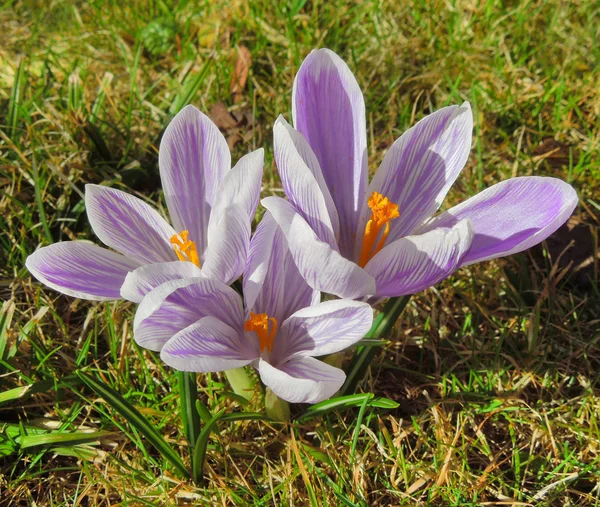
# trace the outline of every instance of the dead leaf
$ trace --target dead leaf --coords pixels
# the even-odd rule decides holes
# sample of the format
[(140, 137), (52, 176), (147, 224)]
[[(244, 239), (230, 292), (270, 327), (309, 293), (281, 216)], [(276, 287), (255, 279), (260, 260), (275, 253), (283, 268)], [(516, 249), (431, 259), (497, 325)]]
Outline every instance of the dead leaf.
[(230, 92), (235, 104), (241, 101), (243, 97), (243, 93), (246, 85), (251, 64), (251, 55), (249, 50), (244, 46), (239, 46), (237, 49), (237, 58), (232, 76), (230, 87)]
[(227, 107), (222, 102), (218, 102), (212, 106), (209, 115), (211, 119), (219, 128), (223, 130), (227, 130), (235, 128), (238, 126), (239, 122), (227, 109)]

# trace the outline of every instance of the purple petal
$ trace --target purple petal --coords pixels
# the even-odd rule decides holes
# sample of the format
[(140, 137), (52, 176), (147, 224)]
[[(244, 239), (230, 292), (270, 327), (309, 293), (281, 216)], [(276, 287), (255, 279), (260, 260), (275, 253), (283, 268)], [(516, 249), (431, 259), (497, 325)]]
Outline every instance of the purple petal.
[(572, 213), (578, 202), (577, 194), (573, 187), (559, 179), (543, 177), (518, 177), (501, 182), (483, 191), (475, 196), (443, 213), (424, 226), (424, 230), (431, 230), (440, 227), (450, 227), (459, 220), (468, 219), (472, 222), (474, 231), (473, 245), (463, 261), (464, 265), (509, 255), (525, 250), (539, 243), (548, 237), (564, 223)]
[(251, 241), (248, 260), (243, 279), (244, 300), (247, 310), (256, 313), (266, 313), (277, 320), (280, 324), (297, 310), (313, 304), (320, 300), (320, 293), (310, 288), (300, 274), (291, 256), (283, 233), (268, 211), (258, 226)]
[(284, 190), (290, 201), (315, 232), (318, 238), (337, 250), (337, 237), (339, 237), (339, 218), (332, 199), (324, 180), (317, 159), (302, 134), (295, 130), (280, 116), (276, 122), (273, 129), (275, 159)]
[[(389, 244), (399, 238), (412, 234), (415, 229), (434, 214), (442, 203), (448, 191), (465, 165), (470, 152), (473, 123), (473, 117), (469, 103), (465, 102), (462, 106), (445, 107), (426, 117), (406, 132), (391, 146), (370, 185), (367, 193), (369, 197), (375, 190), (399, 206), (400, 217), (390, 222), (390, 233), (386, 243)], [(362, 242), (362, 232), (371, 213), (365, 202), (361, 218), (355, 255), (359, 254)]]
[(107, 187), (88, 184), (85, 188), (85, 200), (88, 217), (94, 232), (103, 243), (132, 259), (138, 260), (142, 263), (163, 262), (177, 259), (174, 249), (169, 240), (175, 233), (174, 229), (164, 220), (156, 210), (141, 200), (125, 192)]
[(148, 264), (140, 267), (128, 273), (122, 285), (120, 292), (122, 298), (139, 304), (149, 292), (163, 283), (171, 280), (202, 277), (202, 272), (197, 266), (190, 262), (172, 261), (172, 262)]
[(211, 228), (209, 232), (208, 243), (202, 267), (203, 276), (214, 278), (228, 284), (236, 280), (243, 272), (247, 258), (251, 233), (250, 226), (250, 219), (244, 209), (239, 204), (233, 204), (224, 211), (218, 224)]
[(461, 263), (469, 249), (473, 238), (472, 226), (467, 219), (455, 225), (452, 229), (444, 229), (440, 228), (418, 236), (409, 236), (397, 240), (384, 248), (366, 265), (365, 270), (377, 280), (376, 297), (393, 297), (414, 294), (432, 286), (446, 278), (460, 267)]
[(258, 368), (261, 379), (278, 397), (291, 403), (317, 403), (330, 397), (340, 389), (345, 379), (345, 375), (343, 371), (311, 357), (301, 356), (296, 356), (287, 362), (276, 367), (261, 359), (258, 364)]
[(38, 250), (28, 257), (25, 264), (34, 277), (51, 288), (65, 294), (79, 298), (98, 301), (120, 299), (120, 289), (128, 272), (137, 268), (140, 264), (121, 255), (93, 244), (79, 241), (56, 243)]
[(293, 259), (299, 271), (308, 284), (315, 289), (342, 297), (353, 299), (373, 294), (375, 290), (375, 280), (356, 264), (344, 258), (326, 243), (319, 240), (314, 232), (306, 222), (289, 202), (277, 197), (268, 197), (261, 201), (264, 207), (269, 210), (280, 227), (287, 241)]
[(200, 256), (206, 247), (207, 229), (211, 210), (220, 183), (232, 166), (230, 153), (226, 140), (214, 123), (196, 108), (190, 105), (181, 110), (169, 124), (161, 141), (159, 153), (159, 163), (161, 179), (166, 201), (172, 222), (178, 232), (189, 230), (189, 239), (195, 242)]
[(365, 106), (362, 93), (354, 76), (344, 61), (333, 52), (327, 49), (321, 49), (312, 52), (304, 61), (294, 81), (292, 103), (294, 123), (295, 128), (304, 135), (317, 158), (339, 215), (340, 225), (340, 234), (339, 243), (341, 253), (346, 257), (352, 256), (356, 231), (367, 182), (367, 150)]
[(139, 345), (156, 351), (160, 350), (169, 339), (183, 329), (204, 317), (210, 316), (215, 317), (234, 329), (243, 329), (244, 319), (244, 313), (241, 298), (234, 290), (217, 280), (204, 278), (173, 280), (162, 284), (148, 293), (138, 308), (134, 320), (134, 338)]
[(258, 205), (260, 194), (264, 160), (264, 151), (262, 148), (246, 155), (239, 160), (235, 167), (226, 174), (219, 186), (211, 214), (209, 224), (209, 236), (212, 225), (219, 222), (224, 211), (232, 204), (238, 204), (246, 211), (249, 223), (254, 216)]
[(349, 300), (334, 300), (321, 303), (314, 306), (301, 309), (284, 321), (276, 338), (272, 356), (274, 361), (278, 362), (299, 352), (311, 356), (320, 356), (334, 353), (346, 349), (364, 337), (371, 327), (373, 320), (373, 309), (366, 303)]
[(161, 359), (170, 366), (180, 371), (199, 372), (216, 372), (245, 366), (259, 357), (260, 353), (256, 344), (245, 339), (244, 334), (233, 329), (218, 319), (210, 316), (201, 319), (182, 330), (170, 339), (161, 350)]

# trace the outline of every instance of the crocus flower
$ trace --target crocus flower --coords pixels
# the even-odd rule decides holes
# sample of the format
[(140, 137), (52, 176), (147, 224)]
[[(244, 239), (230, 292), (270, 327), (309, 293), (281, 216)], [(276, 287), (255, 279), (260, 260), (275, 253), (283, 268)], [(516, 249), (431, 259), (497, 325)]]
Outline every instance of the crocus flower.
[(310, 288), (302, 278), (289, 254), (284, 235), (268, 213), (258, 226), (251, 243), (248, 264), (243, 277), (244, 302), (238, 293), (218, 280), (206, 278), (182, 278), (168, 281), (149, 291), (138, 308), (134, 321), (134, 338), (142, 346), (159, 352), (165, 363), (181, 371), (213, 372), (251, 365), (256, 367), (263, 382), (279, 397), (290, 402), (316, 403), (331, 396), (340, 388), (346, 378), (344, 372), (315, 358), (342, 350), (355, 343), (367, 333), (372, 323), (372, 309), (365, 303), (343, 299), (320, 303), (320, 293)]
[(368, 184), (365, 108), (362, 92), (348, 67), (333, 51), (322, 49), (310, 54), (302, 64), (293, 85), (292, 110), (295, 130), (280, 116), (274, 127), (275, 159), (288, 201), (273, 196), (261, 201), (282, 228), (300, 273), (312, 287), (341, 297), (360, 298), (367, 296), (387, 297), (413, 294), (437, 283), (462, 266), (523, 251), (545, 239), (567, 220), (578, 201), (574, 188), (555, 178), (519, 177), (501, 182), (439, 215), (434, 216), (467, 160), (471, 145), (473, 118), (469, 104), (445, 107), (424, 118), (393, 143), (373, 179)]
[(148, 271), (147, 266), (157, 263), (169, 263), (161, 272), (163, 277), (173, 270), (172, 264), (182, 264), (187, 276), (211, 276), (227, 284), (238, 278), (244, 269), (251, 233), (250, 227), (259, 199), (263, 162), (263, 149), (258, 150), (241, 158), (235, 167), (231, 170), (231, 156), (226, 140), (209, 118), (192, 106), (187, 106), (169, 124), (162, 138), (159, 153), (160, 176), (172, 225), (149, 205), (140, 199), (122, 191), (98, 185), (86, 185), (85, 201), (88, 218), (95, 233), (103, 243), (117, 252), (83, 241), (60, 242), (40, 249), (28, 257), (25, 265), (37, 279), (61, 293), (89, 300), (110, 300), (122, 297), (138, 302), (153, 285), (165, 280), (146, 276), (146, 287), (123, 285), (127, 274), (137, 269)]

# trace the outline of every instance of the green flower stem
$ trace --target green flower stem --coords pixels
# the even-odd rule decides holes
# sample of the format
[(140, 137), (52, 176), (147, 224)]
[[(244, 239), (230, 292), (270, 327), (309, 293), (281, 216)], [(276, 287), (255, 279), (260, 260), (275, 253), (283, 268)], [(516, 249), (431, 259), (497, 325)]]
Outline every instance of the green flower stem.
[(196, 407), (196, 402), (198, 398), (196, 373), (192, 372), (185, 372), (177, 371), (180, 397), (180, 402), (181, 416), (185, 434), (191, 451), (193, 450), (200, 432), (200, 417)]
[(248, 400), (252, 398), (254, 391), (254, 381), (244, 367), (224, 371), (226, 377), (234, 393)]
[(291, 414), (289, 403), (279, 398), (273, 393), (271, 389), (267, 387), (265, 394), (265, 411), (267, 416), (273, 420), (282, 422), (289, 421)]
[[(374, 321), (372, 326), (365, 338), (375, 339), (382, 338), (389, 334), (410, 299), (410, 295), (401, 297), (390, 298)], [(359, 384), (365, 376), (369, 366), (377, 352), (377, 347), (372, 346), (366, 347), (364, 346), (357, 349), (350, 365), (346, 380), (339, 392), (339, 396), (353, 394)]]

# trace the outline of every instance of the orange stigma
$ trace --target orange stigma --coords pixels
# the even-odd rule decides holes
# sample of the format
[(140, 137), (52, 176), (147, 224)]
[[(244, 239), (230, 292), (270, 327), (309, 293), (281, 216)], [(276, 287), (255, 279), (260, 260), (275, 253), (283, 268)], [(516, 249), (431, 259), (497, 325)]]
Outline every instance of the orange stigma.
[[(371, 217), (367, 223), (365, 229), (361, 251), (358, 264), (363, 267), (382, 249), (389, 234), (390, 230), (389, 222), (400, 216), (398, 205), (390, 202), (388, 198), (377, 192), (373, 192), (368, 201), (368, 205), (372, 212)], [(381, 230), (385, 225), (385, 228), (378, 243), (377, 239)]]
[[(246, 332), (254, 331), (258, 337), (261, 354), (266, 349), (270, 352), (272, 352), (276, 333), (278, 328), (277, 320), (274, 318), (269, 318), (266, 313), (256, 314), (250, 311), (250, 318), (245, 323), (244, 328)], [(269, 323), (273, 324), (269, 330)]]
[(184, 229), (181, 233), (173, 235), (170, 239), (170, 242), (174, 247), (175, 252), (179, 260), (192, 262), (194, 264), (198, 267), (200, 267), (200, 263), (195, 243), (188, 239), (188, 231)]

